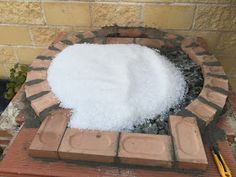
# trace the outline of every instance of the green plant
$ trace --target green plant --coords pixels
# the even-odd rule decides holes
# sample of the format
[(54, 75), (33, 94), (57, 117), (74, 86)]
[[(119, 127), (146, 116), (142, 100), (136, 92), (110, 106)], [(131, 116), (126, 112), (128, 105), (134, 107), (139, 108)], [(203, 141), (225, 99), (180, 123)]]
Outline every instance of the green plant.
[(10, 77), (9, 81), (6, 86), (6, 92), (4, 94), (5, 99), (10, 100), (12, 99), (17, 92), (21, 87), (24, 82), (25, 82), (28, 70), (29, 70), (29, 67), (26, 65), (17, 63), (17, 65), (16, 63), (12, 69), (10, 69)]

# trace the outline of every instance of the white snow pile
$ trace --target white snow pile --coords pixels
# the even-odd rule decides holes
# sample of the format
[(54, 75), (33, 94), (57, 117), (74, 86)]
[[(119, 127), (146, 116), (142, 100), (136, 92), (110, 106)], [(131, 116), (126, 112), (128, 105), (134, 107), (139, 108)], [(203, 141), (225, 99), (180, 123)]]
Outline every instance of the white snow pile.
[(73, 110), (72, 116), (69, 123), (69, 127), (73, 128), (122, 131), (123, 130), (130, 130), (133, 126), (143, 122), (147, 119), (152, 118), (156, 115), (163, 114), (171, 107), (179, 103), (184, 96), (186, 84), (184, 78), (179, 70), (163, 56), (162, 56), (152, 49), (138, 45), (130, 44), (111, 44), (107, 45), (89, 44), (77, 44), (68, 47), (56, 56), (49, 68), (48, 73), (48, 80), (54, 94), (58, 97), (61, 102), (60, 106), (64, 108), (69, 108)]

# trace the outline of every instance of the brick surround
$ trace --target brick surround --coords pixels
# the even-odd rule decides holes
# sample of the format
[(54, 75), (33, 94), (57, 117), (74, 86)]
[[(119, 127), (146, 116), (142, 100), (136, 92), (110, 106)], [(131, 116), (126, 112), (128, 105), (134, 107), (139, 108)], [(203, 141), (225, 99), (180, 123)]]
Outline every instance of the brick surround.
[[(44, 157), (60, 159), (97, 161), (111, 163), (111, 162), (128, 164), (182, 168), (189, 169), (206, 170), (208, 163), (201, 137), (206, 127), (219, 116), (226, 102), (228, 91), (228, 81), (223, 69), (217, 59), (203, 47), (201, 42), (193, 38), (187, 38), (150, 28), (106, 27), (98, 30), (81, 33), (71, 33), (60, 35), (54, 43), (45, 51), (34, 60), (31, 66), (31, 70), (28, 74), (25, 88), (26, 96), (31, 103), (31, 106), (42, 121), (41, 126), (31, 144), (29, 151), (30, 155), (34, 157)], [(81, 130), (70, 129), (66, 126), (69, 119), (69, 110), (59, 108), (59, 101), (50, 90), (47, 81), (47, 70), (53, 58), (67, 46), (77, 43), (86, 43), (108, 44), (121, 43), (127, 44), (134, 43), (154, 48), (159, 48), (163, 46), (172, 48), (179, 47), (195, 62), (201, 66), (204, 78), (204, 86), (199, 96), (190, 104), (178, 114), (169, 118), (169, 122), (171, 133), (170, 135), (147, 135), (134, 133), (112, 132)]]

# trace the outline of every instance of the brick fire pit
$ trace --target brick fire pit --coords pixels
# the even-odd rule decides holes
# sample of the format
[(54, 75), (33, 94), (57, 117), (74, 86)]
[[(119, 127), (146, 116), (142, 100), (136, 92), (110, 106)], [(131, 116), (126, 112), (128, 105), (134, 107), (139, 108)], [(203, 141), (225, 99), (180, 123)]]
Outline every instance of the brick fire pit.
[[(201, 47), (201, 44), (194, 39), (172, 34), (149, 28), (133, 28), (107, 27), (96, 31), (81, 33), (71, 33), (63, 35), (44, 52), (34, 60), (31, 66), (31, 70), (28, 74), (25, 88), (26, 96), (38, 117), (43, 121), (30, 146), (29, 152), (32, 157), (51, 158), (57, 159), (90, 161), (112, 163), (130, 164), (137, 165), (159, 166), (171, 168), (206, 170), (208, 163), (201, 137), (204, 133), (205, 127), (218, 118), (226, 102), (228, 90), (228, 81), (223, 69), (217, 59), (205, 49)], [(47, 81), (47, 70), (51, 62), (56, 55), (69, 45), (85, 42), (99, 44), (129, 44), (133, 43), (143, 45), (152, 48), (160, 48), (164, 46), (172, 48), (179, 47), (195, 62), (201, 66), (204, 78), (204, 86), (199, 96), (190, 104), (177, 115), (172, 115), (169, 117), (170, 135), (151, 135), (136, 133), (117, 132), (82, 130), (69, 128), (67, 126), (70, 116), (70, 110), (59, 108), (59, 101), (52, 92)]]

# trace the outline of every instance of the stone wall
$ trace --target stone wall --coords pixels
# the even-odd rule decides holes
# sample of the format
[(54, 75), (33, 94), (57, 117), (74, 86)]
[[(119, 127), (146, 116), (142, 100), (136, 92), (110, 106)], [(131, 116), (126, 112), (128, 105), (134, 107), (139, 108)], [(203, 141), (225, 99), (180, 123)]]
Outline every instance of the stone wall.
[(236, 87), (236, 64), (234, 56), (236, 56), (236, 0), (104, 0), (105, 2), (101, 0), (76, 1), (66, 0), (26, 0), (22, 1), (16, 0), (1, 0), (0, 5), (0, 78), (8, 77), (10, 68), (17, 62), (30, 64), (36, 55), (46, 48), (60, 31), (82, 31), (96, 29), (103, 26), (116, 24), (122, 26), (142, 26), (153, 27), (179, 34), (186, 35), (203, 37), (208, 42), (210, 49), (218, 58), (224, 66), (226, 71), (235, 87)]

